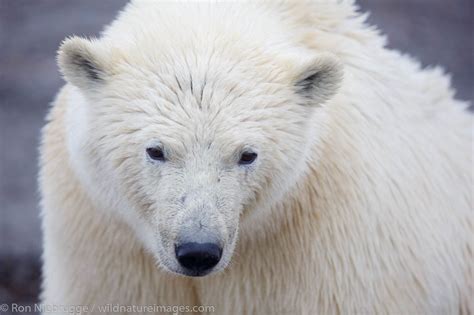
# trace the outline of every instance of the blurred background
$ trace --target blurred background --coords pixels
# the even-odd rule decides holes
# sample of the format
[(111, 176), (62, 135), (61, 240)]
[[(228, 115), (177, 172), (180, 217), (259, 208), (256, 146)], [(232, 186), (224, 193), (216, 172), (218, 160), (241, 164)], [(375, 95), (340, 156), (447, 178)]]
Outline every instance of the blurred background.
[[(5, 303), (31, 304), (37, 302), (40, 280), (41, 232), (40, 227), (37, 185), (38, 142), (41, 128), (50, 103), (63, 82), (58, 72), (55, 59), (56, 51), (60, 42), (68, 35), (97, 35), (104, 25), (112, 21), (118, 10), (125, 4), (126, 0), (87, 0), (77, 1), (55, 0), (0, 0), (0, 304)], [(473, 0), (358, 0), (362, 10), (371, 12), (370, 22), (377, 25), (388, 35), (390, 47), (406, 52), (420, 59), (424, 65), (441, 65), (453, 75), (453, 84), (457, 91), (457, 97), (472, 102), (474, 98), (474, 59), (473, 55), (474, 37)]]

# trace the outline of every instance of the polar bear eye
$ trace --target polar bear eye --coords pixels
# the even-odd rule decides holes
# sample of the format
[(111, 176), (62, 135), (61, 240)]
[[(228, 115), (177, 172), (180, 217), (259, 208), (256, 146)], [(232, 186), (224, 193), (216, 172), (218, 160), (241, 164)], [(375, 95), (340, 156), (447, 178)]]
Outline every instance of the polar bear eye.
[(165, 158), (164, 153), (162, 148), (158, 147), (150, 147), (146, 149), (146, 151), (148, 155), (152, 160), (165, 161)]
[(250, 151), (244, 151), (241, 155), (239, 160), (239, 164), (242, 165), (248, 165), (253, 163), (256, 159), (258, 155), (257, 154), (257, 153)]

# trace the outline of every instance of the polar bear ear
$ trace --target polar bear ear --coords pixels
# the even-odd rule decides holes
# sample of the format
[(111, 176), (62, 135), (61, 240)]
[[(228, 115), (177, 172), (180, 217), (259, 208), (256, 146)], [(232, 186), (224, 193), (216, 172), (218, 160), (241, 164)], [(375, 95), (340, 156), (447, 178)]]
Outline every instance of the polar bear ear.
[(335, 95), (342, 81), (343, 75), (343, 68), (341, 63), (334, 56), (327, 54), (322, 54), (303, 64), (300, 68), (300, 72), (295, 81), (296, 91), (305, 99), (305, 105), (320, 105)]
[(63, 75), (66, 81), (82, 89), (89, 89), (94, 87), (103, 82), (106, 77), (106, 68), (107, 70), (105, 59), (92, 41), (82, 38), (76, 37), (72, 37), (65, 40), (61, 45), (58, 52), (58, 64)]

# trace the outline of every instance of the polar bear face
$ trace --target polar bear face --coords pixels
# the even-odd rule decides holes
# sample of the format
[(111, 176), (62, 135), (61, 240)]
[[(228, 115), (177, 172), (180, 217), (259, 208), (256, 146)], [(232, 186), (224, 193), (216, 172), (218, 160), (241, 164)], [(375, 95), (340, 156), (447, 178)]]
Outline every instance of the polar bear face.
[[(258, 224), (258, 219), (272, 214), (265, 210), (280, 200), (305, 171), (305, 162), (315, 141), (315, 112), (324, 110), (320, 105), (335, 93), (341, 76), (340, 66), (333, 57), (322, 55), (281, 60), (274, 56), (263, 56), (260, 61), (233, 55), (197, 56), (183, 52), (168, 54), (166, 58), (161, 55), (136, 51), (124, 51), (101, 43), (73, 37), (64, 42), (59, 52), (59, 64), (66, 79), (73, 87), (66, 123), (69, 151), (74, 169), (87, 191), (100, 207), (119, 215), (132, 227), (143, 244), (167, 271), (190, 276), (201, 276), (224, 269), (231, 259), (239, 232), (239, 224)], [(240, 220), (247, 213), (252, 213), (252, 222)]]

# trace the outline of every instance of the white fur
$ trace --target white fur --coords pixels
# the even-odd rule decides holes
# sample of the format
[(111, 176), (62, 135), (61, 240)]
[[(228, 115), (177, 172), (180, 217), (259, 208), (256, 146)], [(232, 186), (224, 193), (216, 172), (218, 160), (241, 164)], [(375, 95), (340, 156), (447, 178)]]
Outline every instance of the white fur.
[[(414, 60), (384, 48), (385, 39), (365, 23), (350, 1), (325, 0), (313, 3), (163, 3), (140, 0), (129, 5), (98, 40), (67, 39), (60, 50), (59, 62), (68, 84), (59, 94), (45, 127), (41, 155), (41, 179), (44, 239), (44, 281), (43, 302), (55, 304), (157, 304), (214, 305), (218, 313), (228, 314), (437, 313), (469, 312), (472, 253), (472, 116), (465, 111), (466, 104), (455, 100), (447, 77), (438, 69), (422, 69)], [(223, 257), (211, 275), (201, 278), (177, 276), (183, 272), (174, 255), (174, 246), (180, 234), (190, 232), (197, 221), (223, 243)], [(297, 82), (318, 71), (328, 80), (315, 83), (312, 96), (297, 92)], [(163, 145), (168, 160), (164, 162), (150, 160), (145, 154), (146, 147)], [(258, 158), (251, 166), (239, 166), (238, 155), (245, 148), (258, 152)], [(81, 66), (82, 57), (88, 60), (87, 67)]]

